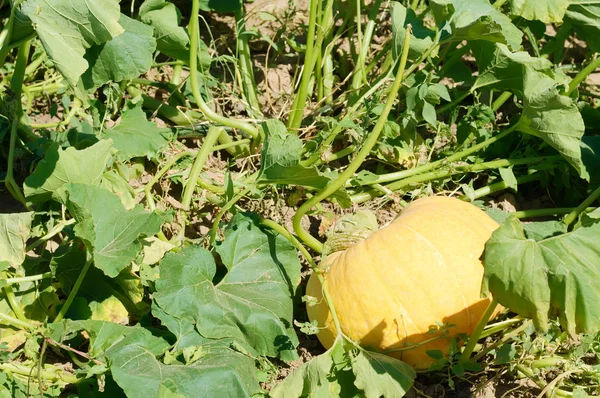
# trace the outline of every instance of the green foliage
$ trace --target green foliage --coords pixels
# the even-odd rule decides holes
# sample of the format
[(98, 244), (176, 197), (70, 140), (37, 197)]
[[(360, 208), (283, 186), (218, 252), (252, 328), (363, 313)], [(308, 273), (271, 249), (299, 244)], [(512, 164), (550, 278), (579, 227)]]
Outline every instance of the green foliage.
[(524, 79), (524, 90), (523, 112), (518, 125), (518, 130), (540, 137), (554, 148), (572, 164), (583, 178), (589, 179), (589, 175), (581, 159), (580, 142), (585, 130), (583, 121), (576, 104), (571, 98), (561, 94), (557, 88), (557, 80), (526, 65)]
[(548, 23), (562, 22), (565, 13), (570, 4), (569, 0), (511, 0), (511, 13), (517, 15), (529, 20), (537, 20)]
[(441, 39), (452, 40), (481, 40), (507, 44), (512, 51), (520, 49), (522, 33), (517, 27), (513, 25), (510, 19), (492, 6), (487, 0), (432, 0), (432, 9), (436, 22), (442, 29), (444, 35)]
[(156, 48), (156, 42), (153, 36), (153, 29), (146, 25), (121, 14), (118, 22), (122, 26), (124, 32), (105, 43), (94, 45), (86, 51), (85, 58), (91, 66), (82, 76), (83, 85), (85, 89), (95, 89), (109, 82), (119, 82), (137, 77), (149, 70), (153, 60), (153, 54)]
[(66, 0), (27, 0), (21, 4), (21, 12), (30, 19), (36, 32), (42, 43), (47, 54), (70, 84), (75, 85), (84, 72), (88, 69), (89, 63), (84, 57), (86, 50), (95, 44), (100, 45), (109, 41), (122, 34), (125, 29), (119, 24), (120, 12), (118, 0), (110, 0), (88, 1), (74, 3)]
[(586, 41), (586, 43), (592, 51), (596, 52), (600, 51), (600, 45), (597, 40), (597, 38), (600, 33), (600, 5), (591, 4), (571, 4), (567, 10), (564, 20), (570, 24), (579, 37)]
[[(140, 5), (139, 14), (139, 19), (143, 22), (153, 27), (153, 33), (156, 40), (157, 50), (171, 58), (184, 61), (189, 63), (189, 37), (186, 29), (180, 26), (181, 18), (181, 14), (178, 8), (172, 3), (165, 0), (147, 0)], [(201, 50), (199, 54), (199, 63), (204, 68), (209, 68), (211, 61), (211, 57), (204, 43), (200, 42), (201, 46)]]
[(119, 197), (102, 188), (83, 184), (67, 184), (64, 203), (78, 223), (73, 231), (83, 241), (93, 257), (94, 265), (110, 277), (115, 277), (134, 260), (141, 250), (141, 238), (145, 236), (152, 236), (158, 232), (165, 218), (154, 212), (148, 213), (140, 206), (128, 211), (124, 209)]
[(0, 262), (7, 262), (15, 266), (20, 265), (24, 261), (26, 252), (25, 247), (26, 242), (30, 234), (30, 230), (34, 213), (28, 212), (26, 213), (0, 214)]
[[(552, 396), (597, 394), (600, 317), (597, 312), (598, 211), (581, 215), (571, 230), (565, 221), (521, 222), (508, 212), (489, 209), (489, 204), (511, 202), (525, 218), (566, 213), (592, 196), (566, 219), (570, 220), (586, 206), (596, 206), (600, 189), (600, 114), (595, 87), (585, 78), (599, 66), (600, 6), (563, 0), (440, 0), (401, 2), (312, 2), (305, 14), (294, 2), (274, 12), (260, 2), (244, 7), (242, 0), (147, 0), (130, 4), (113, 0), (24, 0), (4, 3), (0, 41), (0, 115), (0, 178), (7, 187), (0, 196), (0, 397), (57, 396), (174, 397), (402, 397), (412, 388), (416, 373), (400, 360), (358, 346), (340, 333), (333, 347), (321, 355), (314, 336), (320, 326), (301, 311), (301, 278), (318, 257), (338, 248), (334, 238), (322, 245), (331, 229), (361, 240), (415, 198), (442, 193), (474, 201), (502, 225), (486, 244), (484, 288), (508, 310), (485, 329), (472, 357), (462, 359), (458, 339), (474, 344), (480, 335), (454, 339), (449, 358), (440, 350), (428, 351), (437, 361), (425, 379), (459, 391), (458, 378), (466, 382), (493, 374), (527, 375)], [(408, 39), (406, 77), (392, 81)], [(340, 188), (319, 204), (316, 200), (332, 184)], [(579, 346), (574, 348), (567, 335), (581, 333)], [(283, 122), (291, 113), (295, 128), (288, 130)], [(307, 102), (291, 99), (306, 89)], [(504, 317), (509, 310), (530, 320)], [(391, 84), (400, 89), (397, 97), (389, 95)], [(305, 362), (283, 377), (296, 360)], [(191, 16), (191, 5), (206, 12)], [(298, 355), (307, 348), (313, 359)], [(384, 18), (391, 18), (391, 34)]]
[[(307, 396), (321, 397), (338, 396), (363, 396), (371, 398), (386, 397), (402, 397), (411, 388), (416, 374), (410, 366), (392, 357), (358, 348), (344, 338), (340, 336), (328, 351), (297, 368), (282, 382), (272, 390), (271, 395), (275, 398), (283, 397), (292, 398)], [(346, 373), (348, 368), (352, 370), (350, 374)]]
[[(88, 148), (80, 150), (70, 147), (64, 150), (55, 145), (49, 147), (43, 160), (39, 162), (34, 171), (24, 182), (24, 192), (27, 199), (33, 203), (38, 203), (50, 200), (53, 196), (56, 200), (60, 190), (70, 183), (78, 183), (93, 186), (99, 185), (108, 163), (112, 156), (112, 142), (108, 140), (102, 140)], [(84, 169), (79, 166), (83, 164), (87, 165)]]
[(405, 37), (406, 31), (406, 27), (409, 23), (412, 27), (411, 36), (409, 58), (416, 59), (424, 53), (433, 43), (435, 33), (431, 30), (425, 27), (423, 23), (415, 14), (414, 10), (408, 9), (398, 2), (393, 2), (391, 15), (392, 19), (392, 23), (393, 53), (395, 58), (399, 58), (402, 51), (402, 47)]
[(165, 148), (167, 144), (172, 138), (172, 133), (170, 129), (166, 128), (160, 128), (154, 123), (148, 121), (142, 107), (142, 101), (134, 103), (130, 101), (126, 105), (120, 123), (113, 127), (104, 131), (102, 137), (107, 139), (111, 139), (113, 143), (113, 147), (117, 150), (117, 157), (123, 161), (136, 157), (141, 157), (154, 158)]
[(213, 283), (217, 267), (211, 254), (203, 248), (189, 247), (176, 254), (167, 254), (160, 264), (160, 278), (156, 282), (155, 304), (165, 313), (184, 322), (193, 324), (202, 336), (213, 339), (232, 338), (248, 344), (261, 355), (278, 356), (288, 360), (296, 358), (297, 339), (292, 327), (292, 306), (295, 292), (300, 280), (300, 268), (295, 249), (282, 237), (262, 231), (248, 218), (238, 218), (228, 229), (224, 242), (216, 248), (228, 272), (217, 284)]
[(557, 317), (564, 328), (571, 334), (596, 331), (600, 328), (600, 315), (595, 304), (600, 298), (600, 292), (595, 281), (600, 277), (597, 267), (591, 266), (599, 261), (600, 252), (596, 243), (600, 229), (598, 218), (600, 212), (596, 212), (582, 216), (581, 227), (569, 233), (549, 237), (527, 236), (520, 222), (514, 217), (509, 218), (492, 236), (486, 246), (485, 253), (485, 272), (482, 291), (485, 295), (491, 293), (496, 300), (520, 315), (532, 319), (536, 327), (542, 330), (548, 330), (548, 323), (551, 318)]

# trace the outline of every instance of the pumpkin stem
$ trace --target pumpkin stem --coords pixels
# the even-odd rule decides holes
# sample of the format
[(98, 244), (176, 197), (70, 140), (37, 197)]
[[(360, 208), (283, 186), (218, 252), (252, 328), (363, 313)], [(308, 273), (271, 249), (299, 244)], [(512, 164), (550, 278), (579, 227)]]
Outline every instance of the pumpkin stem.
[(344, 216), (328, 231), (327, 236), (324, 253), (326, 254), (345, 250), (356, 243), (365, 239), (379, 228), (376, 217), (370, 210), (360, 210), (353, 214), (348, 214)]
[(499, 303), (495, 300), (492, 299), (489, 304), (481, 318), (475, 328), (475, 329), (469, 338), (464, 350), (462, 353), (461, 358), (464, 362), (465, 361), (469, 360), (477, 342), (479, 339), (486, 325), (489, 321)]

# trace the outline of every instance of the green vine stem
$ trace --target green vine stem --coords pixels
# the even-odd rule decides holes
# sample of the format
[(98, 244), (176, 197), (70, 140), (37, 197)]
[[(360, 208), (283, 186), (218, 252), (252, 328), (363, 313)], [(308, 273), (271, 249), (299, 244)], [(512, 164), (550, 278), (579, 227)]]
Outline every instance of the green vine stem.
[(579, 215), (583, 212), (593, 203), (600, 197), (600, 185), (577, 207), (574, 209), (565, 217), (564, 222), (567, 226), (569, 226), (576, 221)]
[(31, 41), (25, 41), (18, 49), (18, 53), (10, 86), (14, 94), (14, 104), (15, 108), (12, 115), (11, 128), (7, 169), (5, 180), (5, 185), (13, 197), (28, 208), (25, 198), (22, 193), (20, 188), (14, 178), (14, 158), (18, 129), (18, 125), (23, 115), (21, 100), (22, 89), (30, 48)]
[(53, 322), (56, 323), (60, 322), (65, 316), (68, 311), (78, 292), (93, 261), (93, 259), (90, 253), (87, 253), (87, 258), (85, 263), (81, 271), (66, 300)]
[(238, 58), (239, 67), (241, 74), (241, 81), (243, 93), (249, 106), (248, 113), (251, 118), (259, 119), (263, 117), (258, 98), (254, 76), (251, 56), (246, 29), (244, 15), (244, 6), (242, 2), (240, 7), (235, 10), (236, 30), (236, 47)]
[[(390, 68), (388, 71), (381, 75), (365, 93), (359, 97), (353, 105), (347, 108), (344, 118), (350, 115), (354, 117), (361, 105), (369, 98), (382, 89), (381, 88), (393, 74), (393, 68)], [(326, 151), (337, 136), (340, 133), (344, 130), (344, 128), (341, 123), (334, 128), (321, 145), (319, 150), (314, 152), (309, 158), (301, 162), (302, 166), (310, 167), (319, 161), (322, 153)], [(416, 70), (419, 65), (426, 60), (429, 56), (439, 45), (436, 37), (436, 40), (421, 56), (415, 63), (405, 70), (404, 79), (405, 79)]]
[(260, 135), (258, 129), (250, 124), (242, 121), (229, 118), (220, 115), (215, 112), (209, 107), (201, 96), (198, 84), (198, 72), (197, 68), (198, 60), (197, 54), (198, 48), (199, 24), (199, 6), (200, 0), (192, 0), (192, 7), (189, 26), (190, 44), (190, 78), (193, 97), (197, 105), (206, 118), (214, 123), (229, 127), (238, 129), (250, 135), (255, 142), (260, 141)]
[[(17, 301), (16, 297), (12, 288), (10, 285), (5, 285), (2, 289), (6, 300), (17, 319), (24, 323), (29, 323), (27, 318), (24, 314), (22, 310)], [(0, 272), (0, 279), (7, 279), (6, 272)]]
[(600, 66), (600, 56), (593, 60), (574, 77), (569, 84), (569, 87), (566, 93), (567, 96), (577, 89), (578, 86), (592, 73)]
[[(510, 213), (517, 218), (521, 219), (528, 218), (544, 217), (560, 215), (565, 214), (572, 212), (575, 208), (548, 208), (544, 209), (539, 209), (523, 210)], [(590, 207), (584, 210), (586, 212), (591, 212), (597, 208)]]
[(324, 190), (307, 200), (297, 211), (293, 219), (293, 228), (298, 237), (303, 241), (311, 248), (319, 253), (323, 253), (324, 245), (306, 231), (301, 224), (302, 217), (314, 206), (331, 195), (344, 185), (354, 174), (366, 158), (377, 141), (395, 101), (403, 79), (408, 55), (411, 28), (408, 24), (405, 37), (400, 65), (395, 79), (391, 89), (388, 94), (384, 107), (372, 132), (369, 134), (362, 147), (353, 160), (344, 171), (340, 174), (338, 178), (328, 185)]
[(219, 225), (220, 221), (226, 212), (248, 193), (254, 187), (247, 187), (232, 197), (221, 209), (215, 217), (210, 233), (210, 239), (209, 243), (212, 247), (216, 239)]
[(37, 281), (52, 278), (52, 272), (45, 272), (45, 273), (27, 276), (26, 277), (22, 277), (8, 278), (4, 280), (7, 284), (11, 285), (12, 284)]
[[(522, 325), (511, 331), (503, 335), (502, 338), (498, 339), (478, 352), (476, 355), (470, 359), (475, 362), (481, 359), (491, 351), (511, 340), (515, 338), (524, 331), (532, 324), (532, 320), (525, 320)], [(480, 338), (484, 338), (490, 335), (485, 329)]]
[(517, 316), (517, 317), (498, 322), (492, 324), (488, 324), (484, 329), (480, 336), (480, 339), (488, 337), (494, 334), (504, 330), (513, 325), (520, 323), (524, 324), (524, 319)]
[(265, 226), (272, 229), (280, 234), (287, 239), (297, 249), (301, 252), (317, 276), (323, 289), (322, 292), (331, 314), (338, 333), (338, 337), (343, 336), (340, 322), (333, 304), (330, 293), (325, 283), (325, 278), (311, 255), (301, 242), (285, 228), (277, 223), (271, 220), (263, 218), (260, 223)]
[(411, 169), (379, 175), (376, 180), (360, 182), (359, 185), (370, 185), (376, 183), (382, 183), (405, 179), (406, 178), (431, 171), (443, 166), (462, 159), (496, 142), (510, 134), (516, 128), (518, 124), (516, 124), (492, 137), (484, 141), (469, 148), (442, 159), (419, 166)]
[(317, 265), (313, 258), (308, 251), (300, 241), (294, 236), (285, 228), (279, 224), (269, 219), (262, 218), (260, 222), (264, 226), (274, 230), (286, 238), (296, 249), (300, 251), (307, 261), (311, 267), (311, 268), (316, 269)]
[(171, 158), (153, 177), (145, 186), (144, 190), (145, 194), (146, 202), (150, 210), (153, 211), (156, 209), (156, 206), (151, 192), (152, 188), (173, 165), (181, 159), (188, 156), (193, 156), (193, 153), (189, 151), (184, 151)]
[[(194, 124), (197, 120), (197, 118), (193, 111), (187, 111), (185, 113), (178, 108), (174, 107), (145, 94), (140, 90), (133, 86), (128, 86), (126, 90), (132, 97), (136, 97), (140, 96), (143, 100), (143, 107), (156, 112), (161, 117), (170, 121), (176, 125), (181, 126), (189, 126)], [(197, 115), (201, 117), (201, 114)]]
[(220, 127), (211, 126), (208, 132), (200, 150), (199, 150), (185, 185), (182, 201), (183, 210), (189, 212), (193, 194), (197, 186), (200, 174), (209, 155), (213, 150), (213, 146), (224, 129)]
[[(438, 179), (466, 173), (497, 169), (503, 167), (508, 167), (513, 165), (536, 164), (551, 159), (560, 157), (547, 157), (516, 159), (503, 159), (487, 162), (473, 164), (459, 165), (450, 165), (446, 168), (431, 171), (426, 173), (420, 174), (397, 181), (384, 187), (387, 192), (392, 191), (397, 191), (412, 184), (421, 183)], [(379, 196), (382, 191), (380, 188), (359, 193), (351, 196), (352, 203), (361, 203)]]
[(12, 47), (11, 46), (12, 31), (16, 12), (19, 6), (24, 0), (16, 0), (12, 5), (10, 12), (9, 18), (4, 27), (0, 33), (0, 65), (4, 64), (6, 57)]
[(507, 100), (511, 98), (513, 94), (509, 91), (505, 91), (493, 102), (491, 107), (493, 111), (497, 111)]
[(288, 129), (294, 129), (300, 126), (307, 94), (308, 92), (308, 87), (317, 57), (314, 52), (315, 42), (315, 34), (318, 10), (320, 9), (321, 4), (321, 0), (310, 0), (309, 21), (307, 31), (306, 48), (303, 68), (299, 87), (293, 102), (290, 115), (288, 121)]
[(3, 323), (8, 324), (17, 328), (20, 329), (34, 330), (35, 326), (29, 322), (25, 322), (17, 318), (11, 316), (7, 314), (0, 312), (0, 323)]
[(485, 327), (496, 309), (498, 302), (492, 299), (489, 304), (475, 328), (473, 332), (469, 337), (466, 345), (461, 355), (461, 359), (464, 361), (468, 361)]
[(64, 220), (60, 222), (56, 225), (46, 234), (35, 241), (26, 247), (27, 251), (33, 250), (41, 244), (47, 241), (61, 232), (67, 226), (74, 224), (76, 221), (74, 218), (69, 220)]
[[(82, 379), (70, 374), (68, 374), (59, 368), (50, 365), (46, 365), (40, 374), (43, 379), (52, 382), (57, 382), (61, 381), (70, 384), (74, 384), (79, 383)], [(10, 363), (0, 363), (0, 370), (4, 371), (4, 372), (17, 374), (29, 377), (36, 372), (36, 370), (27, 366)]]
[[(459, 199), (467, 201), (475, 200), (503, 190), (511, 188), (509, 184), (504, 181), (498, 181), (500, 182), (493, 183), (481, 188), (475, 190), (472, 196), (463, 195), (459, 197)], [(529, 182), (538, 181), (543, 178), (545, 172), (537, 172), (528, 175), (516, 177), (517, 184), (519, 185), (524, 184)]]
[(449, 103), (448, 103), (437, 109), (437, 114), (442, 114), (454, 108), (458, 105), (465, 99), (472, 94), (472, 90), (469, 90), (460, 95)]
[(51, 128), (68, 125), (77, 112), (81, 109), (82, 104), (80, 100), (76, 98), (73, 102), (71, 108), (64, 119), (58, 122), (53, 122), (37, 124), (31, 124), (29, 125), (32, 129)]
[[(533, 370), (522, 364), (515, 365), (515, 369), (521, 373), (530, 380), (537, 385), (540, 389), (544, 389), (547, 385), (546, 383), (539, 380), (536, 376)], [(572, 397), (573, 395), (572, 393), (559, 389), (554, 389), (551, 396), (563, 398)]]

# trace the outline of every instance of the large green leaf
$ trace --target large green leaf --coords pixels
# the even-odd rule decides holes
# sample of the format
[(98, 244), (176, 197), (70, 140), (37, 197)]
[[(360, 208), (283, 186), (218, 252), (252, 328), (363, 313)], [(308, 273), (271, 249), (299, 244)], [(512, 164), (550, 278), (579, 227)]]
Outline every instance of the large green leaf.
[(274, 388), (270, 392), (271, 398), (296, 398), (303, 397), (326, 398), (331, 396), (335, 396), (335, 379), (332, 384), (330, 381), (334, 365), (334, 356), (343, 355), (343, 344), (341, 339), (337, 339), (333, 346), (326, 352), (316, 357), (298, 367)]
[(522, 38), (522, 32), (512, 23), (510, 19), (492, 6), (488, 0), (432, 0), (431, 5), (437, 23), (442, 26), (444, 34), (443, 40), (482, 40), (507, 44), (511, 50), (519, 50)]
[(406, 34), (406, 27), (409, 23), (412, 28), (409, 55), (410, 59), (415, 59), (421, 56), (433, 43), (435, 32), (425, 27), (423, 23), (416, 15), (413, 9), (408, 9), (398, 2), (393, 2), (391, 15), (392, 17), (392, 33), (393, 45), (392, 49), (395, 57), (399, 59)]
[[(127, 267), (116, 277), (110, 278), (103, 274), (99, 269), (91, 268), (81, 284), (77, 297), (85, 299), (88, 304), (94, 302), (102, 302), (112, 297), (118, 298), (132, 316), (140, 316), (147, 312), (149, 305), (144, 301), (144, 290), (139, 277), (135, 277)], [(50, 268), (54, 276), (58, 280), (63, 291), (68, 294), (77, 280), (86, 261), (86, 253), (76, 245), (60, 246), (53, 255), (50, 264)], [(85, 314), (79, 314), (79, 319), (86, 319)]]
[(43, 160), (39, 162), (34, 171), (24, 181), (24, 192), (27, 200), (37, 203), (49, 200), (60, 188), (70, 183), (80, 183), (90, 185), (99, 185), (108, 162), (111, 157), (112, 145), (111, 141), (103, 140), (81, 151), (71, 147), (64, 150), (55, 145), (49, 147)]
[(564, 20), (572, 25), (574, 30), (581, 39), (585, 40), (587, 46), (594, 52), (600, 52), (600, 40), (597, 39), (600, 35), (600, 5), (596, 4), (571, 4), (567, 10)]
[(166, 365), (155, 357), (165, 352), (167, 347), (162, 339), (156, 337), (146, 330), (140, 329), (135, 333), (131, 333), (108, 349), (106, 353), (109, 360), (111, 372), (115, 381), (123, 388), (128, 398), (143, 398), (164, 396), (158, 392), (164, 390), (187, 397), (249, 397), (260, 390), (255, 375), (255, 364), (252, 358), (216, 342), (202, 347), (203, 353), (199, 360), (190, 364)]
[(145, 24), (129, 18), (121, 13), (119, 23), (125, 30), (122, 34), (105, 43), (93, 46), (86, 51), (85, 58), (91, 66), (82, 76), (83, 85), (85, 89), (93, 89), (111, 81), (118, 82), (134, 78), (148, 71), (152, 64), (154, 52), (156, 48), (156, 41), (153, 36), (153, 29)]
[(0, 262), (6, 261), (14, 266), (19, 265), (24, 261), (26, 254), (25, 246), (26, 242), (29, 237), (31, 225), (34, 214), (33, 212), (28, 212), (24, 213), (0, 214)]
[(215, 285), (213, 281), (217, 268), (211, 253), (199, 246), (188, 246), (178, 253), (167, 254), (159, 264), (161, 278), (156, 281), (156, 292), (153, 296), (155, 302), (165, 313), (195, 325), (201, 336), (212, 339), (231, 338), (247, 343), (261, 355), (279, 356), (285, 359), (293, 359), (296, 355), (294, 348), (298, 341), (292, 327), (293, 298), (300, 279), (300, 266), (295, 248), (283, 237), (263, 231), (247, 218), (237, 218), (226, 232), (225, 241), (216, 249), (229, 272)]
[[(342, 337), (338, 337), (333, 345), (328, 351), (297, 368), (271, 391), (271, 397), (276, 398), (293, 398), (306, 397), (325, 398), (333, 396), (346, 397), (360, 396), (368, 398), (391, 397), (402, 397), (411, 389), (416, 373), (410, 366), (403, 362), (391, 357), (359, 348)], [(351, 373), (346, 371), (351, 368)]]
[(93, 256), (94, 265), (110, 277), (116, 277), (142, 250), (141, 239), (145, 236), (151, 236), (159, 232), (164, 218), (155, 212), (147, 213), (140, 205), (129, 211), (125, 210), (118, 196), (102, 188), (80, 184), (70, 184), (66, 186), (67, 198), (64, 202), (77, 222), (74, 230), (77, 236), (82, 239)]
[(185, 29), (179, 25), (181, 18), (181, 14), (174, 4), (165, 0), (147, 0), (140, 6), (139, 15), (139, 19), (143, 22), (153, 27), (158, 49), (161, 52), (175, 59), (189, 60), (189, 36)]
[[(157, 42), (157, 50), (166, 55), (172, 58), (189, 62), (189, 40), (188, 31), (179, 25), (181, 20), (181, 14), (174, 4), (166, 0), (147, 0), (140, 6), (139, 15), (139, 19), (154, 28), (154, 36)], [(209, 68), (211, 61), (211, 57), (204, 42), (200, 41), (200, 46), (198, 55), (200, 64), (205, 68)]]
[(473, 86), (473, 90), (483, 87), (487, 89), (508, 90), (519, 93), (522, 97), (524, 74), (524, 66), (528, 65), (536, 70), (544, 70), (549, 71), (552, 67), (552, 63), (546, 59), (533, 57), (526, 52), (511, 52), (507, 46), (501, 43), (479, 42), (473, 42), (470, 45), (477, 62), (478, 68), (478, 76)]
[(120, 15), (119, 0), (82, 0), (78, 1), (56, 0), (27, 0), (21, 4), (21, 10), (31, 21), (48, 55), (61, 73), (71, 85), (75, 85), (80, 77), (88, 67), (88, 63), (84, 58), (85, 51), (94, 44), (99, 45), (108, 41), (122, 34), (124, 30), (118, 22)]
[[(91, 320), (77, 321), (66, 319), (60, 322), (48, 324), (47, 328), (48, 332), (48, 337), (58, 342), (65, 342), (72, 338), (76, 332), (85, 331), (89, 339), (88, 353), (91, 358), (106, 361), (106, 354), (108, 350), (128, 335), (138, 333), (142, 330), (140, 326), (131, 327), (106, 321)], [(155, 345), (163, 350), (169, 347), (167, 342), (159, 338), (153, 341)]]
[(548, 24), (549, 23), (562, 22), (565, 13), (569, 4), (569, 0), (511, 0), (511, 10), (512, 14), (520, 16), (528, 20), (538, 20)]
[[(288, 132), (284, 124), (278, 120), (272, 119), (263, 122), (262, 127), (266, 137), (261, 152), (261, 166), (258, 181), (262, 183), (279, 184), (286, 184), (306, 186), (321, 189), (325, 188), (333, 179), (319, 172), (316, 167), (306, 167), (301, 165), (300, 161), (302, 153), (302, 142), (296, 135)], [(340, 189), (333, 195), (342, 207), (349, 207), (351, 204), (349, 197), (345, 190)]]
[(600, 238), (600, 210), (589, 214), (582, 216), (582, 226), (572, 232), (535, 241), (535, 234), (527, 235), (518, 219), (511, 217), (494, 232), (486, 245), (484, 256), (485, 270), (482, 293), (487, 294), (491, 293), (496, 300), (504, 306), (524, 317), (532, 318), (536, 327), (542, 330), (546, 330), (550, 318), (558, 317), (561, 324), (569, 333), (596, 332), (600, 327), (600, 286), (597, 282), (600, 278), (600, 246), (598, 242)]
[(261, 164), (259, 181), (275, 184), (290, 184), (323, 188), (329, 183), (330, 179), (321, 175), (317, 169), (313, 167), (309, 168), (299, 164), (302, 151), (302, 143), (297, 135), (289, 133), (282, 122), (278, 120), (271, 119), (264, 122), (262, 127), (266, 137), (261, 153)]
[(524, 72), (523, 105), (523, 111), (517, 127), (520, 131), (540, 137), (559, 152), (579, 173), (582, 178), (589, 179), (589, 175), (581, 159), (580, 142), (585, 130), (584, 122), (575, 101), (571, 98), (561, 94), (558, 90), (556, 80), (544, 73), (536, 70), (527, 64)]
[(117, 157), (121, 160), (128, 160), (134, 157), (145, 157), (152, 158), (164, 148), (173, 135), (170, 129), (166, 128), (159, 128), (155, 123), (148, 121), (142, 107), (142, 100), (137, 103), (128, 102), (119, 124), (103, 132), (103, 137), (112, 139), (114, 148), (118, 150)]
[(412, 388), (413, 382), (416, 375), (415, 371), (407, 364), (401, 361), (386, 355), (359, 349), (357, 354), (352, 359), (352, 367), (356, 378), (355, 385), (365, 393), (365, 397), (369, 398), (390, 397), (402, 397)]

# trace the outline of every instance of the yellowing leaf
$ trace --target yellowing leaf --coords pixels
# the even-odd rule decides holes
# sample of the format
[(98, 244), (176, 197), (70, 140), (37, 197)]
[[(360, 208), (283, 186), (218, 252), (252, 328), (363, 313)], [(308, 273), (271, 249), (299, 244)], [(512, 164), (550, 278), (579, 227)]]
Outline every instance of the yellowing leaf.
[(565, 13), (569, 5), (569, 0), (511, 0), (511, 10), (513, 14), (520, 16), (528, 20), (538, 20), (548, 24), (549, 23), (562, 22)]

